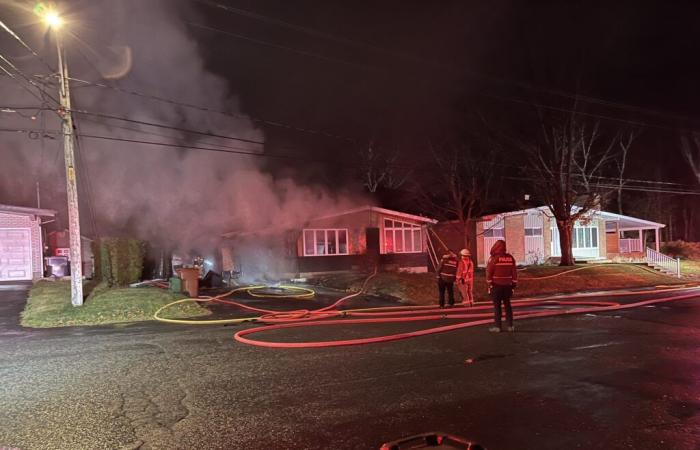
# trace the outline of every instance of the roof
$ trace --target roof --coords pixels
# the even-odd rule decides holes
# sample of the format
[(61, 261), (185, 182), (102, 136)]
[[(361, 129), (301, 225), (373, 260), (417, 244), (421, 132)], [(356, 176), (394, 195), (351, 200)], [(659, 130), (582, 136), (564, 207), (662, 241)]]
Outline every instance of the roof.
[(0, 204), (0, 212), (16, 214), (23, 215), (30, 215), (48, 217), (56, 217), (57, 212), (53, 210), (36, 208), (16, 206)]
[[(590, 213), (595, 217), (601, 218), (607, 222), (618, 222), (618, 230), (653, 229), (664, 228), (665, 224), (655, 222), (630, 216), (599, 210), (591, 209)], [(548, 211), (549, 207), (545, 206), (542, 206), (521, 210), (492, 214), (480, 217), (478, 220), (490, 220), (498, 216), (510, 216), (527, 214), (538, 211), (543, 212)], [(578, 210), (578, 207), (571, 208)]]
[(336, 213), (318, 217), (311, 218), (310, 220), (317, 220), (331, 218), (364, 211), (372, 211), (383, 214), (387, 214), (421, 222), (434, 224), (438, 222), (437, 220), (426, 217), (378, 207), (366, 205), (364, 206)]
[(618, 229), (621, 230), (646, 228), (663, 228), (667, 225), (664, 224), (615, 213), (604, 211), (598, 211), (596, 215), (608, 221), (618, 222)]
[[(368, 205), (332, 214), (312, 218), (307, 220), (307, 222), (311, 221), (337, 217), (349, 214), (366, 211), (371, 212), (371, 211), (394, 216), (425, 223), (435, 224), (439, 221), (425, 217), (388, 209)], [(222, 237), (228, 238), (251, 235), (271, 234), (277, 232), (281, 232), (285, 229), (278, 227), (269, 227), (267, 228), (252, 230), (243, 230), (233, 231), (222, 234)]]

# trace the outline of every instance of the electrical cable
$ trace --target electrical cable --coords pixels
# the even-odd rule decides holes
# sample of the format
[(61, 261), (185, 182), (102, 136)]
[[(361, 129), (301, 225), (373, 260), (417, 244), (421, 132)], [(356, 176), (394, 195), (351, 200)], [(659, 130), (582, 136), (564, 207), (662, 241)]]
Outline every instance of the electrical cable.
[(23, 46), (27, 50), (36, 58), (44, 64), (48, 68), (50, 73), (55, 73), (56, 71), (39, 55), (23, 40), (22, 40), (20, 36), (11, 29), (0, 19), (0, 27), (2, 28)]
[(189, 108), (205, 112), (214, 113), (235, 118), (249, 120), (253, 122), (309, 134), (321, 135), (327, 137), (342, 140), (353, 143), (358, 142), (358, 139), (331, 133), (320, 130), (311, 129), (285, 123), (242, 114), (238, 114), (199, 105), (174, 100), (133, 90), (126, 89), (101, 83), (84, 80), (73, 77), (68, 77), (69, 80), (90, 86), (108, 89), (125, 94), (183, 107)]

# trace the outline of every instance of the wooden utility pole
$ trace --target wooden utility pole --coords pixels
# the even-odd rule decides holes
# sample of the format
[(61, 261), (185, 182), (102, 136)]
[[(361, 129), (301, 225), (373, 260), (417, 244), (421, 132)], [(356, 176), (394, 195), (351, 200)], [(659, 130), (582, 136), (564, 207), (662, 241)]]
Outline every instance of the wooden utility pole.
[(57, 45), (59, 69), (59, 92), (61, 108), (62, 128), (64, 143), (64, 158), (66, 171), (69, 229), (70, 251), (71, 285), (71, 302), (73, 306), (81, 306), (83, 302), (82, 275), (82, 258), (77, 179), (77, 173), (74, 154), (74, 129), (71, 110), (68, 70), (65, 52), (62, 44), (61, 31), (55, 28), (54, 33)]

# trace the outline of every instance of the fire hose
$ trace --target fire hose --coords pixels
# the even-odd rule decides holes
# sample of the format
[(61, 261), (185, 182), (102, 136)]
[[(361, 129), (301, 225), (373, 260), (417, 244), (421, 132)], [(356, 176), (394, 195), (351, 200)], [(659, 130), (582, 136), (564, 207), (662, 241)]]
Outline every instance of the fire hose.
[[(227, 324), (251, 321), (267, 325), (239, 331), (233, 336), (236, 341), (251, 345), (273, 348), (314, 348), (359, 345), (393, 341), (440, 333), (492, 323), (491, 305), (452, 308), (448, 310), (439, 309), (432, 306), (402, 306), (356, 309), (338, 309), (345, 301), (362, 294), (375, 273), (367, 278), (359, 291), (341, 298), (332, 304), (315, 310), (303, 309), (283, 312), (257, 308), (224, 298), (238, 292), (257, 293), (258, 298), (266, 295), (255, 292), (270, 288), (266, 286), (249, 286), (238, 288), (216, 296), (178, 300), (162, 307), (153, 315), (157, 320), (170, 323), (191, 324)], [(700, 287), (685, 287), (615, 292), (603, 294), (607, 297), (619, 297), (685, 291), (690, 293), (627, 303), (608, 301), (579, 300), (588, 297), (600, 297), (601, 293), (594, 293), (514, 300), (514, 318), (519, 320), (589, 313), (617, 311), (655, 304), (700, 297)], [(382, 323), (395, 323), (440, 320), (461, 318), (464, 322), (420, 330), (368, 338), (309, 342), (276, 342), (255, 340), (245, 336), (267, 331), (310, 326), (325, 326)], [(255, 317), (214, 320), (191, 320), (162, 318), (159, 314), (168, 307), (185, 302), (213, 302), (236, 306), (245, 310), (257, 312), (263, 314)], [(310, 289), (284, 285), (283, 289), (303, 291), (299, 294), (273, 294), (272, 297), (307, 298), (315, 291)], [(525, 308), (553, 307), (569, 308), (554, 310), (534, 310)]]

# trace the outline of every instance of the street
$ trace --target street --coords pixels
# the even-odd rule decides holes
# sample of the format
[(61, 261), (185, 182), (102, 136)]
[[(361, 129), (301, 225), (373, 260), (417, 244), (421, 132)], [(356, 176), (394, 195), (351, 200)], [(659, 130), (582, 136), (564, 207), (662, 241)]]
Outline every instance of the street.
[[(235, 330), (252, 325), (201, 327), (147, 323), (119, 326), (27, 331), (6, 320), (1, 324), (0, 371), (0, 448), (37, 449), (172, 449), (176, 448), (263, 449), (377, 449), (385, 442), (428, 431), (444, 431), (481, 443), (488, 449), (700, 449), (700, 298), (611, 313), (518, 321), (516, 334), (491, 334), (481, 327), (383, 344), (325, 349), (279, 350), (245, 346), (231, 339)], [(435, 322), (272, 331), (260, 336), (261, 340), (305, 340), (368, 336), (435, 326)], [(25, 291), (0, 290), (3, 313), (20, 310)]]

